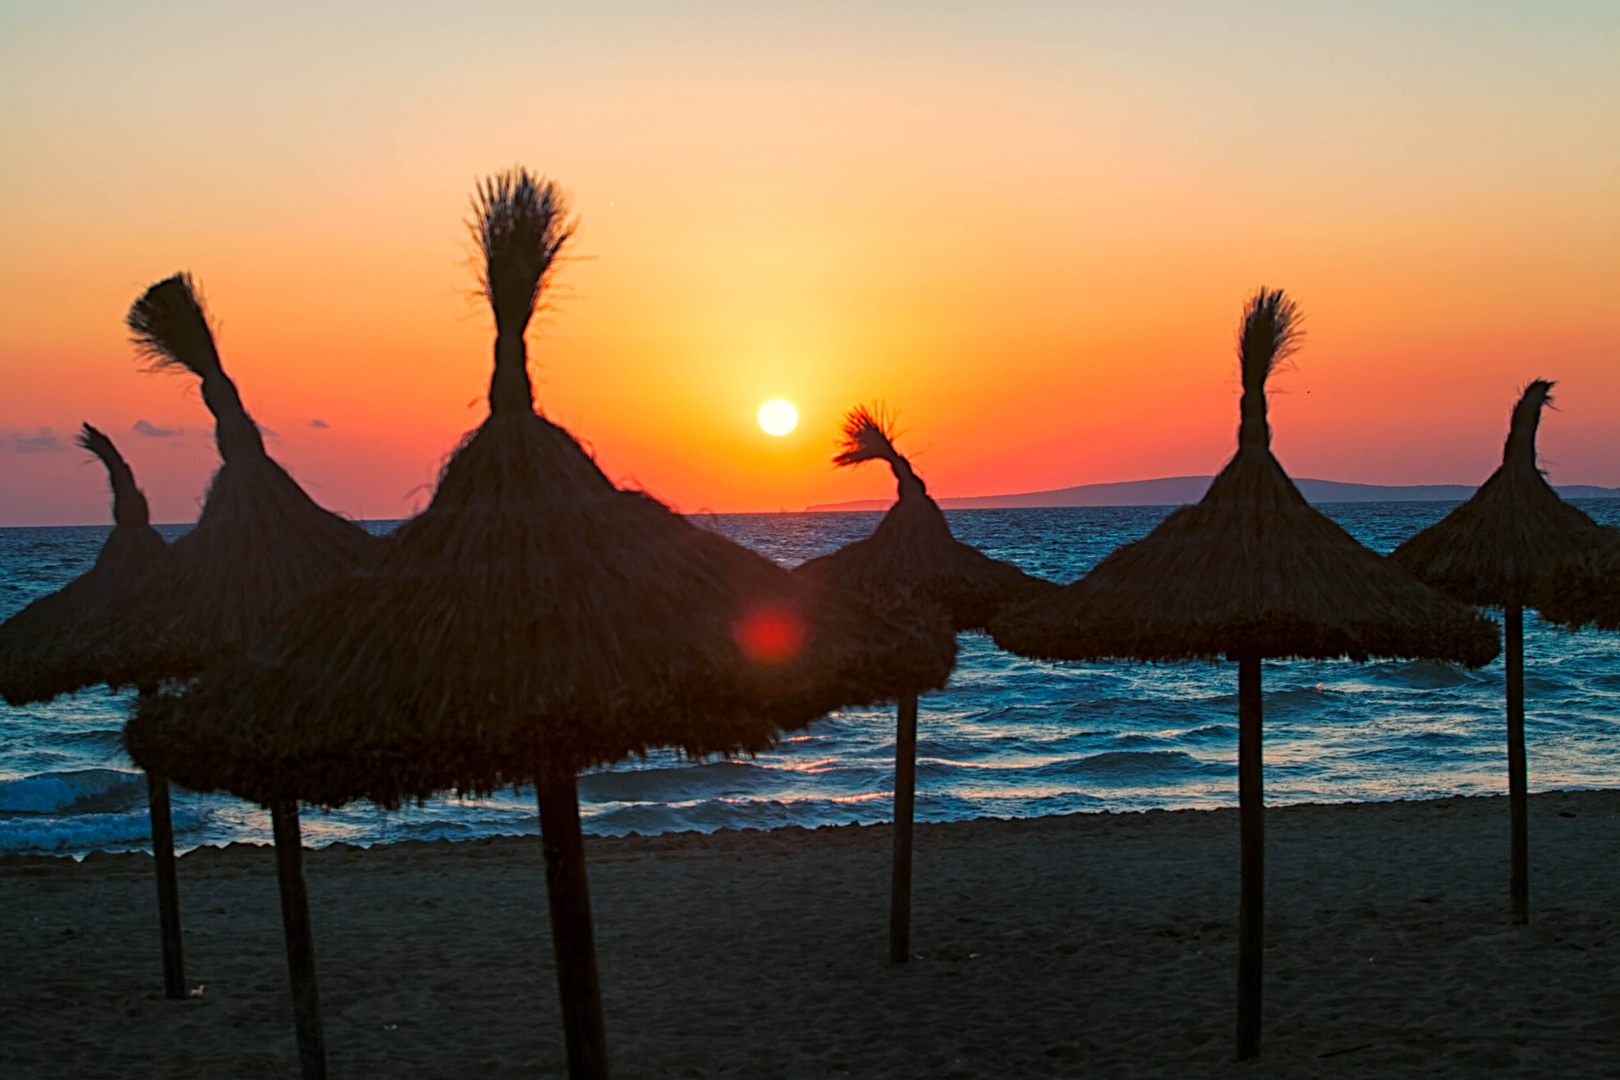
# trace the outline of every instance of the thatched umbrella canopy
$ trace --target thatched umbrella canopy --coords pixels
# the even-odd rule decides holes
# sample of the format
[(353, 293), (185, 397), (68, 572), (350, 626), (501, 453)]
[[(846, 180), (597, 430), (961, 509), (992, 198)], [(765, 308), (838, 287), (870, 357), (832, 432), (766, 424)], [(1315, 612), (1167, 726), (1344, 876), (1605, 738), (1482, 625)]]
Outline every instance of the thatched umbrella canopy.
[(1611, 546), (1611, 533), (1559, 497), (1537, 468), (1535, 438), (1553, 383), (1535, 379), (1525, 389), (1514, 408), (1501, 466), (1469, 499), (1441, 520), (1402, 543), (1390, 556), (1417, 578), (1469, 603), (1503, 608), (1505, 651), (1511, 835), (1510, 891), (1513, 922), (1521, 924), (1529, 920), (1527, 785), (1523, 723), (1523, 609), (1536, 603), (1548, 576), (1560, 560), (1580, 560)]
[(1527, 385), (1513, 410), (1501, 465), (1471, 497), (1441, 520), (1402, 543), (1391, 556), (1419, 579), (1466, 602), (1488, 607), (1535, 607), (1544, 578), (1560, 561), (1606, 547), (1610, 533), (1579, 509), (1564, 501), (1550, 486), (1537, 465), (1536, 439), (1543, 408), (1551, 402), (1552, 382), (1537, 379)]
[(1005, 613), (990, 625), (997, 644), (1023, 655), (1055, 660), (1127, 659), (1157, 661), (1225, 658), (1239, 662), (1240, 784), (1242, 875), (1237, 1053), (1240, 1060), (1259, 1054), (1264, 877), (1261, 660), (1268, 657), (1333, 658), (1405, 657), (1483, 665), (1499, 651), (1495, 625), (1475, 611), (1411, 578), (1400, 567), (1355, 542), (1343, 529), (1309, 506), (1271, 453), (1265, 394), (1266, 378), (1297, 344), (1297, 308), (1279, 291), (1259, 290), (1246, 306), (1238, 342), (1243, 388), (1239, 449), (1198, 504), (1175, 510), (1143, 540), (1120, 547), (1081, 579), (1050, 596)]
[(169, 544), (150, 526), (147, 500), (136, 484), (131, 470), (107, 435), (85, 423), (77, 443), (97, 456), (106, 467), (113, 496), (114, 528), (105, 541), (92, 568), (59, 590), (34, 601), (0, 625), (0, 694), (13, 707), (44, 700), (106, 682), (117, 657), (109, 654), (94, 630), (136, 595), (143, 585), (169, 568)]
[(193, 787), (228, 790), (263, 803), (300, 799), (333, 806), (364, 797), (388, 806), (443, 791), (483, 792), (514, 783), (536, 783), (570, 1069), (574, 1076), (605, 1076), (606, 1060), (575, 779), (577, 770), (667, 746), (698, 756), (756, 751), (834, 707), (892, 697), (895, 685), (940, 686), (948, 676), (955, 643), (943, 621), (892, 618), (847, 601), (835, 588), (810, 589), (770, 561), (692, 524), (644, 493), (616, 489), (572, 435), (534, 411), (524, 334), (556, 256), (572, 229), (555, 185), (516, 169), (479, 187), (473, 228), (486, 263), (482, 283), (497, 323), (489, 417), (448, 461), (430, 507), (400, 528), (379, 563), (296, 608), (246, 656), (205, 674), (188, 693), (130, 724), (125, 741), (135, 759), (159, 761)]
[[(845, 417), (842, 446), (833, 463), (844, 468), (873, 460), (888, 461), (897, 481), (897, 498), (871, 535), (808, 561), (795, 570), (796, 575), (812, 582), (833, 584), (897, 607), (939, 606), (947, 613), (956, 631), (982, 629), (1003, 606), (1025, 602), (1056, 588), (1055, 584), (1030, 575), (955, 538), (944, 515), (904, 455), (895, 448), (892, 420), (881, 406), (858, 406)], [(912, 687), (898, 701), (889, 956), (892, 963), (908, 963), (918, 695)]]
[[(103, 461), (112, 491), (114, 526), (91, 569), (56, 592), (34, 601), (0, 626), (0, 693), (14, 706), (45, 700), (105, 682), (124, 657), (101, 631), (108, 620), (117, 617), (150, 583), (163, 577), (170, 567), (171, 549), (150, 524), (148, 504), (127, 463), (107, 436), (87, 423), (76, 441)], [(183, 952), (173, 846), (169, 787), (167, 781), (148, 772), (147, 777), (166, 997), (177, 1000), (185, 996)]]
[(216, 443), (222, 459), (196, 526), (175, 542), (171, 573), (146, 591), (134, 611), (116, 628), (130, 657), (120, 675), (129, 682), (190, 677), (241, 648), (286, 604), (359, 567), (373, 556), (382, 543), (359, 526), (317, 505), (266, 451), (260, 430), (246, 411), (233, 381), (223, 370), (205, 308), (189, 274), (182, 273), (155, 284), (132, 305), (127, 320), (138, 350), (151, 361), (151, 370), (184, 370), (199, 376), (203, 399), (216, 419)]
[(1012, 564), (992, 558), (955, 538), (943, 513), (907, 460), (894, 446), (893, 421), (880, 406), (858, 406), (846, 416), (836, 466), (847, 467), (874, 460), (888, 461), (897, 481), (897, 498), (871, 535), (828, 554), (806, 561), (794, 573), (813, 581), (827, 581), (867, 596), (884, 596), (894, 603), (935, 603), (945, 609), (957, 631), (983, 629), (1003, 606), (1028, 601), (1055, 588), (1055, 584), (1028, 574)]

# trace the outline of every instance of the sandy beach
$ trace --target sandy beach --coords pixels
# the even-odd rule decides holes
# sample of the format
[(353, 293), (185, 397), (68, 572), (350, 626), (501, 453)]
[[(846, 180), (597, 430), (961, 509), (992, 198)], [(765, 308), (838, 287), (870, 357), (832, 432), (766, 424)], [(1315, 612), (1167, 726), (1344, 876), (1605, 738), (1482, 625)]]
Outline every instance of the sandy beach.
[[(1506, 800), (1491, 798), (1281, 808), (1270, 811), (1265, 1058), (1241, 1067), (1230, 1062), (1238, 873), (1236, 811), (1184, 811), (924, 825), (918, 828), (913, 963), (900, 969), (884, 964), (890, 829), (881, 826), (590, 839), (589, 855), (612, 1064), (618, 1077), (1339, 1076), (1612, 1076), (1620, 1070), (1620, 791), (1539, 794), (1531, 799), (1533, 925), (1507, 925)], [(283, 1077), (298, 1071), (270, 851), (239, 844), (193, 851), (179, 861), (189, 982), (203, 993), (184, 1003), (162, 1000), (150, 856), (0, 858), (5, 963), (0, 1073), (8, 1077)], [(316, 850), (307, 863), (331, 1071), (335, 1077), (521, 1077), (561, 1075), (563, 1061), (538, 841), (529, 837)]]

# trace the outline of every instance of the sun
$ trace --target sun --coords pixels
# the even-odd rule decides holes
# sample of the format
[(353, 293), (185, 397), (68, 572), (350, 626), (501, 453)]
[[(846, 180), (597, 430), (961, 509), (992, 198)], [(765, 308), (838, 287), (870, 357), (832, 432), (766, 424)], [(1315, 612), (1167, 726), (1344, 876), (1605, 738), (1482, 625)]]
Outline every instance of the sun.
[(790, 402), (782, 399), (773, 399), (761, 406), (758, 413), (758, 423), (765, 432), (774, 436), (786, 435), (796, 427), (798, 416), (796, 409)]

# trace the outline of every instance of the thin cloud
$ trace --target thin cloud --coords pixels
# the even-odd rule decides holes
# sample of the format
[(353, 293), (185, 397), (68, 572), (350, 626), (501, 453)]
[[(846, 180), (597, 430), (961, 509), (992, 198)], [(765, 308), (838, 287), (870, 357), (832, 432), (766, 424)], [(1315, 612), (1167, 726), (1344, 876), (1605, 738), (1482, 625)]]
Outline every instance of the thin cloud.
[(156, 438), (170, 438), (184, 435), (184, 429), (179, 427), (169, 428), (160, 427), (143, 418), (136, 420), (132, 426), (132, 430), (136, 433), (144, 436)]
[(57, 435), (51, 427), (39, 427), (32, 433), (12, 429), (0, 432), (0, 443), (8, 446), (13, 452), (21, 454), (44, 452), (56, 452), (69, 450), (69, 442)]
[(325, 421), (321, 419), (311, 419), (308, 423), (309, 428), (325, 430), (331, 426)]

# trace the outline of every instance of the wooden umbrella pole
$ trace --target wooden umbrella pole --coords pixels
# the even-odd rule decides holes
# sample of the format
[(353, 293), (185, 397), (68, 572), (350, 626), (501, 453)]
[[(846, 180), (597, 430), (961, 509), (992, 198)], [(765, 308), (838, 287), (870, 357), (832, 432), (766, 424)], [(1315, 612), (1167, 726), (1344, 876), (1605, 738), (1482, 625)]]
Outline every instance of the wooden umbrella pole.
[(608, 1075), (607, 1055), (582, 833), (579, 818), (576, 776), (571, 772), (544, 771), (537, 785), (552, 937), (571, 1080), (606, 1080)]
[(1523, 614), (1521, 604), (1510, 604), (1504, 608), (1504, 645), (1506, 677), (1507, 738), (1511, 831), (1511, 869), (1510, 888), (1513, 924), (1529, 923), (1528, 839), (1527, 808), (1527, 773), (1524, 725), (1523, 638)]
[(898, 703), (894, 803), (894, 839), (891, 892), (889, 959), (891, 963), (907, 963), (910, 957), (910, 926), (912, 862), (918, 698), (914, 692), (901, 695)]
[(1261, 659), (1257, 654), (1245, 653), (1239, 659), (1239, 759), (1241, 851), (1241, 882), (1236, 1057), (1239, 1061), (1257, 1057), (1260, 1053), (1264, 933), (1264, 826)]
[(170, 999), (184, 999), (186, 994), (179, 901), (173, 845), (170, 788), (167, 777), (147, 771), (147, 780), (151, 832), (158, 899), (165, 996)]
[(307, 890), (303, 872), (301, 835), (297, 803), (289, 801), (279, 801), (271, 805), (274, 841), (281, 907), (300, 1061), (303, 1080), (325, 1080), (327, 1073)]

